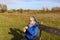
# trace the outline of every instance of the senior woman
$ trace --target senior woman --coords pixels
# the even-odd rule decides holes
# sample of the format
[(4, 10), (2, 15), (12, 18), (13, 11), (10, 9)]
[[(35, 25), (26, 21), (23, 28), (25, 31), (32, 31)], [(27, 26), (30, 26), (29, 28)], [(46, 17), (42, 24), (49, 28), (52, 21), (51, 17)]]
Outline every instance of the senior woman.
[(39, 26), (38, 22), (37, 22), (35, 17), (33, 16), (29, 18), (31, 19), (30, 20), (28, 25), (23, 28), (25, 29), (23, 29), (26, 34), (26, 36), (22, 39), (20, 40), (38, 40), (38, 26)]

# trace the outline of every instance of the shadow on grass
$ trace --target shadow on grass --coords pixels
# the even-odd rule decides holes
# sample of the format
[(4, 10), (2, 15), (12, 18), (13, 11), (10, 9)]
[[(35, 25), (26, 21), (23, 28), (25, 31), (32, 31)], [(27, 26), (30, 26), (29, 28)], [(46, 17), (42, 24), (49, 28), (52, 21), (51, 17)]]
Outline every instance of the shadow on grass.
[(14, 36), (11, 40), (21, 40), (21, 39), (25, 34), (25, 33), (18, 29), (14, 28), (10, 28), (10, 32), (7, 33)]

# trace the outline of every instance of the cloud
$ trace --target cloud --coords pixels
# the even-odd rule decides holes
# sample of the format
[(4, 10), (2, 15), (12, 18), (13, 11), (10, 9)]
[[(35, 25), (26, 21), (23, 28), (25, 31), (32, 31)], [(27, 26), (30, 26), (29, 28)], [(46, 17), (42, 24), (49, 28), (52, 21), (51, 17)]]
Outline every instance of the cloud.
[(15, 5), (19, 5), (23, 6), (21, 5), (30, 6), (36, 5), (43, 6), (53, 6), (51, 5), (55, 6), (59, 6), (60, 3), (54, 2), (55, 1), (50, 1), (44, 0), (46, 1), (40, 0), (36, 1), (38, 0), (29, 0), (27, 3), (27, 0), (13, 0), (15, 1), (9, 0), (0, 0), (0, 2), (4, 3), (2, 4), (12, 5), (10, 6)]
[(0, 0), (0, 3), (7, 4), (13, 4), (19, 2), (21, 2), (21, 0)]
[[(35, 8), (46, 7), (59, 6), (60, 5), (60, 1), (58, 0), (0, 0), (0, 3), (7, 4), (8, 7), (10, 8), (14, 7), (12, 8)], [(58, 3), (58, 1), (59, 1), (59, 2)], [(17, 6), (16, 7), (16, 5), (17, 5)]]
[[(60, 0), (0, 0), (0, 3), (7, 4), (39, 4), (43, 3), (41, 4), (45, 3), (49, 3), (54, 2), (52, 3), (56, 3)], [(60, 2), (59, 1), (59, 3), (60, 3)]]

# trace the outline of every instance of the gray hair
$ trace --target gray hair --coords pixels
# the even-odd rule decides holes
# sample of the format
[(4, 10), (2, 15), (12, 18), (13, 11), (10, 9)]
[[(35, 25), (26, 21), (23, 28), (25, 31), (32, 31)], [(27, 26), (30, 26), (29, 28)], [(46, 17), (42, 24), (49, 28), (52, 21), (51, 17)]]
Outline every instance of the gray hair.
[(31, 18), (35, 21), (37, 22), (36, 18), (34, 17), (36, 16), (31, 16), (33, 17), (29, 17)]

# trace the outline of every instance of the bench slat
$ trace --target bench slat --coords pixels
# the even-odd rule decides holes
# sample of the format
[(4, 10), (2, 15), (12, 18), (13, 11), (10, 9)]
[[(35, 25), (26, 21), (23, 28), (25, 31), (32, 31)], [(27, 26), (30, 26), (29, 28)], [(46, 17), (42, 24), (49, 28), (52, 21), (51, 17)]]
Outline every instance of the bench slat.
[(40, 24), (39, 26), (40, 30), (53, 34), (60, 36), (60, 29), (47, 26), (43, 25)]

